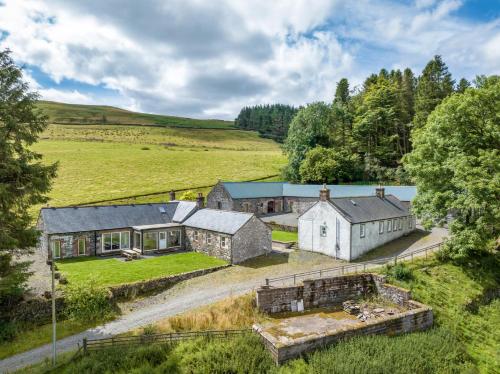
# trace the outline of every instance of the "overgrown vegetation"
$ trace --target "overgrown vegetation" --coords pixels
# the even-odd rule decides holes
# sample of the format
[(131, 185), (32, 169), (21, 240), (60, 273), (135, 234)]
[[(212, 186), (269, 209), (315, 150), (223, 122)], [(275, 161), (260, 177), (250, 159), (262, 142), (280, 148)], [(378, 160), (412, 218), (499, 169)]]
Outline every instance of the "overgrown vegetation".
[(110, 317), (112, 315), (113, 311), (110, 301), (110, 294), (107, 288), (99, 284), (95, 278), (91, 278), (86, 282), (78, 282), (70, 284), (69, 286), (65, 288), (65, 309), (66, 317), (73, 320), (81, 322), (103, 320)]
[(70, 285), (77, 285), (94, 280), (96, 286), (108, 286), (134, 282), (144, 280), (173, 275), (191, 271), (210, 268), (226, 264), (226, 262), (217, 258), (196, 252), (188, 252), (184, 253), (177, 253), (146, 259), (127, 262), (115, 258), (101, 259), (103, 258), (81, 257), (58, 261), (57, 265), (62, 274), (66, 277)]
[(413, 274), (411, 270), (405, 263), (400, 262), (394, 265), (392, 264), (387, 264), (384, 270), (384, 273), (389, 276), (391, 280), (397, 280), (401, 281), (410, 280), (413, 278)]

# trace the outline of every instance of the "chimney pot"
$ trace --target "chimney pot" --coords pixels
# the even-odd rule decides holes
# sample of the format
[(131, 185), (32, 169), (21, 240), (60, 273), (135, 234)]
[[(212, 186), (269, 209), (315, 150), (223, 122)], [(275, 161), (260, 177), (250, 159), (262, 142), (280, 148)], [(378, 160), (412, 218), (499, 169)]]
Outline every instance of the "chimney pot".
[(330, 191), (327, 187), (325, 183), (320, 191), (320, 201), (329, 201), (330, 199)]
[(174, 191), (173, 190), (169, 192), (169, 197), (170, 201), (172, 201), (176, 200), (176, 196)]
[(202, 193), (200, 191), (198, 194), (197, 201), (197, 205), (199, 209), (202, 209), (204, 206), (204, 198)]
[(385, 188), (380, 186), (376, 188), (376, 196), (383, 199), (384, 197), (385, 199)]

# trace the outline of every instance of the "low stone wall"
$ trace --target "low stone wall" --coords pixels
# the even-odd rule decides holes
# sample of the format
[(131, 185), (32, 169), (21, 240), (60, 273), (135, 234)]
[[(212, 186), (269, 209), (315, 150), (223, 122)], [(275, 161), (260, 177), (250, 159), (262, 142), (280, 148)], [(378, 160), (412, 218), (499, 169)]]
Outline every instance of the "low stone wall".
[[(337, 277), (316, 279), (303, 281), (303, 285), (276, 288), (270, 287), (263, 287), (257, 290), (257, 303), (258, 307), (262, 312), (269, 313), (291, 312), (299, 300), (303, 300), (305, 309), (339, 306), (346, 300), (355, 299), (376, 293), (379, 288), (382, 289), (386, 279), (382, 277), (378, 278), (378, 288), (373, 278), (378, 276), (370, 273), (364, 273), (362, 274), (346, 275)], [(407, 299), (409, 299), (409, 293), (407, 290), (408, 295)]]
[(274, 240), (272, 242), (272, 246), (273, 248), (284, 249), (288, 249), (295, 243), (293, 242), (285, 242)]
[(291, 232), (298, 232), (298, 227), (295, 226), (283, 225), (277, 223), (272, 221), (266, 222), (266, 224), (271, 227), (272, 230), (282, 231)]
[(386, 277), (374, 274), (373, 273), (372, 278), (376, 288), (377, 293), (384, 298), (398, 305), (403, 306), (407, 304), (411, 298), (411, 294), (408, 290), (386, 283)]
[(186, 280), (214, 272), (227, 267), (231, 265), (223, 265), (221, 266), (199, 270), (167, 277), (159, 278), (116, 286), (110, 287), (113, 300), (129, 299), (137, 296), (146, 294), (166, 289), (171, 287), (177, 283)]
[[(17, 305), (14, 312), (10, 317), (13, 322), (30, 323), (37, 325), (45, 324), (51, 322), (52, 316), (52, 300), (38, 297), (36, 298), (24, 301)], [(59, 320), (63, 316), (62, 313), (64, 309), (65, 302), (63, 297), (56, 297), (56, 315)]]
[[(264, 332), (260, 332), (264, 343), (270, 352), (277, 364), (281, 364), (288, 360), (295, 358), (319, 348), (356, 336), (362, 336), (376, 334), (386, 334), (391, 336), (418, 331), (422, 331), (431, 327), (433, 323), (433, 313), (431, 308), (412, 300), (407, 304), (414, 309), (380, 320), (370, 320), (362, 324), (342, 329), (333, 334), (327, 335), (318, 335), (313, 338), (307, 337), (296, 340), (290, 344), (276, 344), (272, 336)], [(259, 325), (253, 326), (259, 333)]]

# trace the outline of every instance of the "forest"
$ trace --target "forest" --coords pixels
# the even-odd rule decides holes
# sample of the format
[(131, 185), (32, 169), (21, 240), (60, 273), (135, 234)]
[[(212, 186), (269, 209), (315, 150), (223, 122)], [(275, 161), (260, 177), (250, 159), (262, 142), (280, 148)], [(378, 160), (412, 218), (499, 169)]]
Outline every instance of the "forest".
[(430, 113), (447, 97), (457, 92), (463, 92), (472, 84), (462, 77), (457, 85), (440, 56), (435, 56), (425, 67), (420, 76), (416, 76), (411, 69), (389, 71), (385, 69), (366, 78), (361, 87), (350, 88), (349, 81), (344, 77), (337, 84), (332, 103), (317, 102), (307, 105), (298, 112), (291, 122), (283, 147), (288, 157), (288, 164), (284, 171), (284, 177), (291, 182), (316, 183), (334, 183), (363, 181), (401, 183), (410, 183), (409, 178), (402, 165), (402, 158), (412, 150), (412, 133), (417, 129), (423, 127)]
[(288, 105), (280, 104), (273, 104), (271, 105), (259, 105), (251, 107), (244, 107), (240, 112), (238, 116), (235, 120), (235, 125), (241, 129), (257, 131), (261, 137), (272, 139), (280, 143), (283, 142), (287, 135), (289, 125), (298, 109)]

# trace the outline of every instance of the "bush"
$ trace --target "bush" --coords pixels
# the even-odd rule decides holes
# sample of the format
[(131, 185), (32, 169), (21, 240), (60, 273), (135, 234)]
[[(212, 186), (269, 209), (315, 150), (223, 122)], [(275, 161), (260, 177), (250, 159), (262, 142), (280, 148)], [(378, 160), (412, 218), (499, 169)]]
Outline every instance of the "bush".
[(185, 191), (180, 197), (180, 200), (184, 200), (195, 201), (197, 198), (197, 193), (191, 190), (187, 190), (189, 191)]
[(91, 321), (102, 320), (107, 318), (112, 314), (113, 310), (111, 303), (109, 290), (103, 286), (99, 286), (95, 279), (91, 279), (90, 281), (71, 285), (65, 289), (65, 312), (68, 318), (84, 322)]
[(2, 343), (13, 340), (15, 337), (17, 333), (17, 327), (13, 322), (0, 320), (0, 343)]
[(398, 263), (395, 265), (387, 265), (385, 270), (384, 272), (390, 277), (400, 281), (405, 281), (413, 279), (413, 274), (411, 269), (407, 267), (404, 263)]

